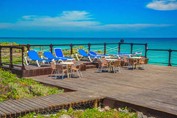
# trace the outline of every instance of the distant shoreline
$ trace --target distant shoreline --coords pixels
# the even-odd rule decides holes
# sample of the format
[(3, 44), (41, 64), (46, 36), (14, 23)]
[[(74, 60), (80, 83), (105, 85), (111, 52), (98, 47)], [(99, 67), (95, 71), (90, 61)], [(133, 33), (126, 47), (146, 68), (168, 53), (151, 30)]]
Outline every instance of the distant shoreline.
[(60, 38), (67, 39), (79, 39), (77, 38), (81, 39), (85, 38), (90, 39), (96, 38), (97, 39), (111, 39), (109, 38), (114, 39), (153, 39), (151, 38), (156, 39), (167, 39), (168, 38), (173, 39), (177, 39), (177, 37), (124, 37), (126, 38), (118, 37), (0, 37), (0, 39), (30, 39), (28, 38), (33, 39), (46, 39), (50, 38), (55, 39), (62, 39)]

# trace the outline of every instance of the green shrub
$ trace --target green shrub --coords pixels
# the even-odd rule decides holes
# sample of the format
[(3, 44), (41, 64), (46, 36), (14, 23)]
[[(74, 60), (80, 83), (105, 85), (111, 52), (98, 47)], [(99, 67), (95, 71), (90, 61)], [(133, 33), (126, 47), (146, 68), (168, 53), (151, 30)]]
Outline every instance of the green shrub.
[(37, 96), (45, 96), (53, 94), (57, 94), (63, 92), (63, 90), (59, 90), (58, 88), (54, 87), (44, 86), (44, 85), (37, 82), (31, 79), (18, 78), (16, 75), (4, 70), (0, 69), (0, 102), (10, 99), (14, 99), (27, 98)]
[(122, 112), (112, 109), (104, 111), (99, 111), (99, 109), (97, 108), (82, 110), (73, 110), (71, 107), (68, 111), (64, 110), (60, 110), (57, 114), (53, 114), (47, 117), (43, 115), (32, 113), (26, 115), (20, 118), (58, 118), (65, 114), (66, 115), (68, 115), (72, 117), (73, 118), (137, 118), (137, 114), (133, 112), (127, 112), (129, 113)]

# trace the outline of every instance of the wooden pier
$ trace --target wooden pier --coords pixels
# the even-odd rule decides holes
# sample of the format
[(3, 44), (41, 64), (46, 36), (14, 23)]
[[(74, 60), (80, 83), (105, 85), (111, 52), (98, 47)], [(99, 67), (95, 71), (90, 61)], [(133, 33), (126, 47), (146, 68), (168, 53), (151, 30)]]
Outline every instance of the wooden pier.
[[(71, 89), (85, 93), (93, 93), (94, 95), (98, 95), (101, 97), (108, 97), (112, 99), (133, 105), (154, 110), (157, 112), (166, 113), (170, 116), (170, 114), (176, 116), (177, 118), (177, 68), (173, 67), (158, 66), (152, 65), (146, 65), (144, 70), (132, 70), (122, 69), (120, 73), (107, 73), (109, 72), (101, 73), (96, 73), (96, 69), (90, 69), (86, 71), (83, 72), (84, 77), (82, 78), (73, 78), (61, 80), (59, 79), (53, 79), (46, 76), (42, 76), (34, 77), (33, 79), (40, 82), (53, 85)], [(112, 103), (113, 108), (115, 104)]]
[(62, 88), (66, 88), (74, 91), (61, 94), (41, 97), (32, 98), (17, 100), (11, 100), (0, 103), (0, 117), (15, 117), (31, 112), (37, 112), (42, 113), (45, 111), (55, 110), (71, 107), (77, 104), (88, 103), (97, 104), (98, 101), (103, 101), (104, 105), (108, 105), (114, 108), (115, 107), (121, 106), (120, 102), (121, 103), (135, 110), (142, 111), (146, 113), (152, 113), (152, 115), (156, 115), (163, 118), (177, 117), (177, 67), (170, 67), (150, 65), (145, 65), (145, 70), (129, 70), (122, 67), (121, 72), (117, 73), (111, 73), (107, 72), (97, 73), (96, 68), (88, 69), (82, 72), (84, 77), (82, 78), (75, 78), (55, 79), (47, 76), (49, 75), (44, 75), (32, 77), (35, 80), (39, 82), (55, 86)]

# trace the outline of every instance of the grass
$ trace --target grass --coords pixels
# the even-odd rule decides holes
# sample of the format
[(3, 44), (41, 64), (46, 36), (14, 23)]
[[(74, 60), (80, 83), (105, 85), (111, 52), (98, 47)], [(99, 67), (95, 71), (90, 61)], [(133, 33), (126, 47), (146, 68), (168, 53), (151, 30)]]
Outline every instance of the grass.
[(6, 100), (12, 99), (16, 100), (14, 99), (28, 98), (38, 96), (46, 96), (48, 95), (61, 93), (64, 91), (59, 89), (55, 87), (44, 86), (44, 85), (37, 82), (31, 79), (18, 78), (16, 75), (4, 70), (0, 69), (0, 102), (2, 102)]
[(84, 110), (73, 110), (71, 107), (68, 111), (64, 110), (60, 110), (58, 113), (49, 115), (44, 115), (40, 114), (30, 113), (22, 117), (19, 118), (59, 118), (63, 115), (68, 115), (72, 118), (137, 118), (137, 114), (134, 112), (121, 112), (117, 110), (113, 109), (101, 111), (100, 112), (99, 108), (88, 109)]

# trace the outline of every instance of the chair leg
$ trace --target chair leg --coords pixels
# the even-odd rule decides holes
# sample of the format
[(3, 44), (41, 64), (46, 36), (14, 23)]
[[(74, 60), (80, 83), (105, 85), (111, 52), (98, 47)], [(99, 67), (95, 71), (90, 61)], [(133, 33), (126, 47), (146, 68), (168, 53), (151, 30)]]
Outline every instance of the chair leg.
[(89, 55), (88, 58), (91, 63), (92, 62), (93, 62), (91, 58), (90, 57)]
[(78, 70), (76, 70), (77, 74), (79, 77), (80, 79), (80, 75)]
[(75, 54), (77, 60), (80, 61), (80, 60), (77, 54)]
[(51, 77), (54, 71), (52, 68), (52, 71), (50, 75)]
[(118, 71), (121, 72), (121, 68), (119, 67), (118, 66)]
[(79, 69), (79, 71), (81, 78), (83, 77), (82, 73)]
[(57, 70), (54, 70), (55, 75), (55, 79), (57, 79), (57, 74), (58, 74)]
[(38, 60), (36, 60), (37, 66), (40, 67)]
[(24, 57), (24, 62), (25, 60), (26, 65), (30, 65), (29, 64), (27, 60), (27, 57)]

